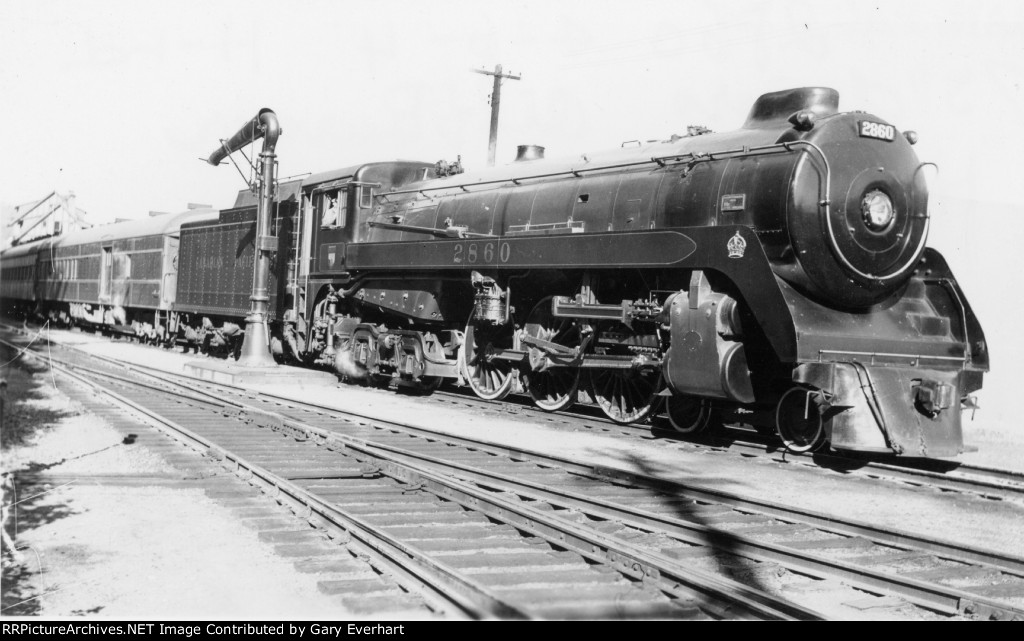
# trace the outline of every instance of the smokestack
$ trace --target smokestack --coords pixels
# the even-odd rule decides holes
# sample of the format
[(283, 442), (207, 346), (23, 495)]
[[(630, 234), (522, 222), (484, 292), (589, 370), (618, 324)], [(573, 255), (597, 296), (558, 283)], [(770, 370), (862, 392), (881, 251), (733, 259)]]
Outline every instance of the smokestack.
[(537, 160), (544, 158), (545, 147), (537, 145), (519, 145), (517, 148), (517, 155), (515, 161), (517, 162)]

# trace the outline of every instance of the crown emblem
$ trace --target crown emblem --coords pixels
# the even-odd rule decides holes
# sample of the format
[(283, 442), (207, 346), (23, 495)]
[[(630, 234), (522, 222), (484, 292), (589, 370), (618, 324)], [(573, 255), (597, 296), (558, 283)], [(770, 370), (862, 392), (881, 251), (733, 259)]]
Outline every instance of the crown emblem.
[(747, 244), (745, 240), (738, 231), (727, 243), (728, 258), (743, 258)]

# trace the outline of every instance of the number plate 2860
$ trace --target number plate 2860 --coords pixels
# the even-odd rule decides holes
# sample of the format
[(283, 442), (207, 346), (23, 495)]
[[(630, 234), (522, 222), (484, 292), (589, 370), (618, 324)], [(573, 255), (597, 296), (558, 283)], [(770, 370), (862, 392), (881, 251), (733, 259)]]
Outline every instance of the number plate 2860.
[(870, 121), (858, 121), (858, 129), (860, 137), (866, 137), (889, 141), (894, 141), (896, 134), (896, 130), (894, 126)]

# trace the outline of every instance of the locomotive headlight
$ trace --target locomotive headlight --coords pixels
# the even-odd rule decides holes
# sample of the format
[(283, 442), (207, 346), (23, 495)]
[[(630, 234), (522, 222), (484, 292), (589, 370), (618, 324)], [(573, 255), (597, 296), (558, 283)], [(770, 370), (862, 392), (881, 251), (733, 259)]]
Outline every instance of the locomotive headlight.
[(892, 224), (895, 212), (891, 199), (886, 193), (876, 189), (865, 194), (861, 202), (862, 218), (869, 229), (876, 232), (884, 230)]

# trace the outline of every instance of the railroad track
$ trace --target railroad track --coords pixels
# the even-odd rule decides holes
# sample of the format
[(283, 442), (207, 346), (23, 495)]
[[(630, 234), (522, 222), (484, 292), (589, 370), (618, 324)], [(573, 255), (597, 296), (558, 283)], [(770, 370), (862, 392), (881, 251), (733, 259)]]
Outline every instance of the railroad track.
[[(547, 511), (450, 476), (442, 466), (407, 462), (362, 443), (314, 427), (291, 424), (281, 416), (217, 399), (209, 394), (143, 382), (55, 359), (50, 363), (63, 374), (95, 389), (155, 422), (178, 438), (226, 465), (350, 547), (356, 545), (388, 562), (390, 575), (410, 594), (424, 594), (434, 607), (473, 618), (632, 618), (636, 617), (693, 618), (816, 619), (822, 616), (813, 610), (641, 548), (575, 521), (556, 511)], [(364, 587), (346, 580), (346, 588), (358, 590)]]
[[(570, 409), (555, 413), (547, 413), (537, 408), (526, 398), (512, 397), (502, 401), (488, 401), (477, 397), (467, 390), (442, 389), (420, 399), (426, 405), (493, 413), (513, 420), (520, 418), (532, 423), (541, 422), (555, 430), (590, 431), (606, 436), (634, 439), (658, 439), (684, 451), (709, 451), (721, 457), (768, 459), (776, 462), (835, 471), (845, 476), (856, 475), (864, 478), (904, 485), (930, 488), (937, 491), (959, 493), (996, 501), (1013, 501), (1024, 504), (1024, 473), (1016, 471), (953, 462), (861, 456), (836, 452), (799, 453), (786, 450), (774, 436), (765, 436), (743, 426), (725, 426), (717, 433), (689, 437), (676, 433), (663, 417), (656, 417), (651, 423), (624, 425), (617, 424), (604, 417), (596, 408)], [(137, 370), (153, 373), (161, 370), (140, 365), (133, 365)], [(6, 329), (27, 335), (21, 328), (5, 325)]]
[[(393, 462), (441, 470), (478, 490), (510, 497), (536, 511), (513, 518), (509, 506), (499, 508), (511, 527), (521, 528), (541, 513), (559, 514), (571, 522), (587, 524), (613, 539), (643, 543), (631, 558), (603, 547), (600, 557), (614, 565), (626, 557), (640, 576), (664, 576), (662, 569), (652, 571), (635, 556), (640, 551), (693, 565), (726, 567), (758, 584), (767, 575), (804, 577), (805, 583), (834, 586), (838, 581), (861, 592), (861, 601), (870, 602), (869, 594), (896, 596), (925, 609), (948, 615), (964, 614), (979, 618), (1021, 618), (1024, 595), (1024, 560), (902, 533), (885, 531), (868, 524), (838, 521), (832, 517), (751, 500), (710, 489), (676, 484), (648, 477), (599, 468), (566, 459), (441, 434), (296, 402), (286, 398), (203, 382), (215, 394), (193, 387), (190, 392), (218, 399), (233, 397), (232, 403), (265, 419), (256, 419), (287, 433), (303, 432), (306, 439), (340, 439), (349, 449), (355, 443), (366, 452), (393, 457)], [(173, 381), (165, 379), (152, 385), (169, 388), (190, 383)], [(138, 383), (126, 378), (120, 384)]]
[(485, 401), (462, 391), (440, 390), (423, 400), (429, 402), (438, 396), (443, 404), (503, 413), (510, 416), (528, 415), (532, 420), (542, 416), (548, 417), (548, 424), (557, 429), (588, 429), (612, 436), (658, 438), (684, 449), (710, 449), (727, 456), (769, 458), (786, 463), (839, 471), (844, 474), (857, 474), (865, 477), (917, 486), (928, 486), (941, 491), (966, 493), (993, 500), (1024, 500), (1024, 473), (975, 465), (926, 460), (897, 459), (893, 457), (879, 457), (872, 459), (836, 452), (799, 453), (786, 450), (775, 437), (761, 435), (753, 429), (736, 426), (723, 426), (721, 433), (687, 437), (674, 431), (663, 417), (657, 417), (649, 424), (618, 425), (594, 412), (565, 410), (556, 414), (548, 414), (536, 408), (528, 400)]

